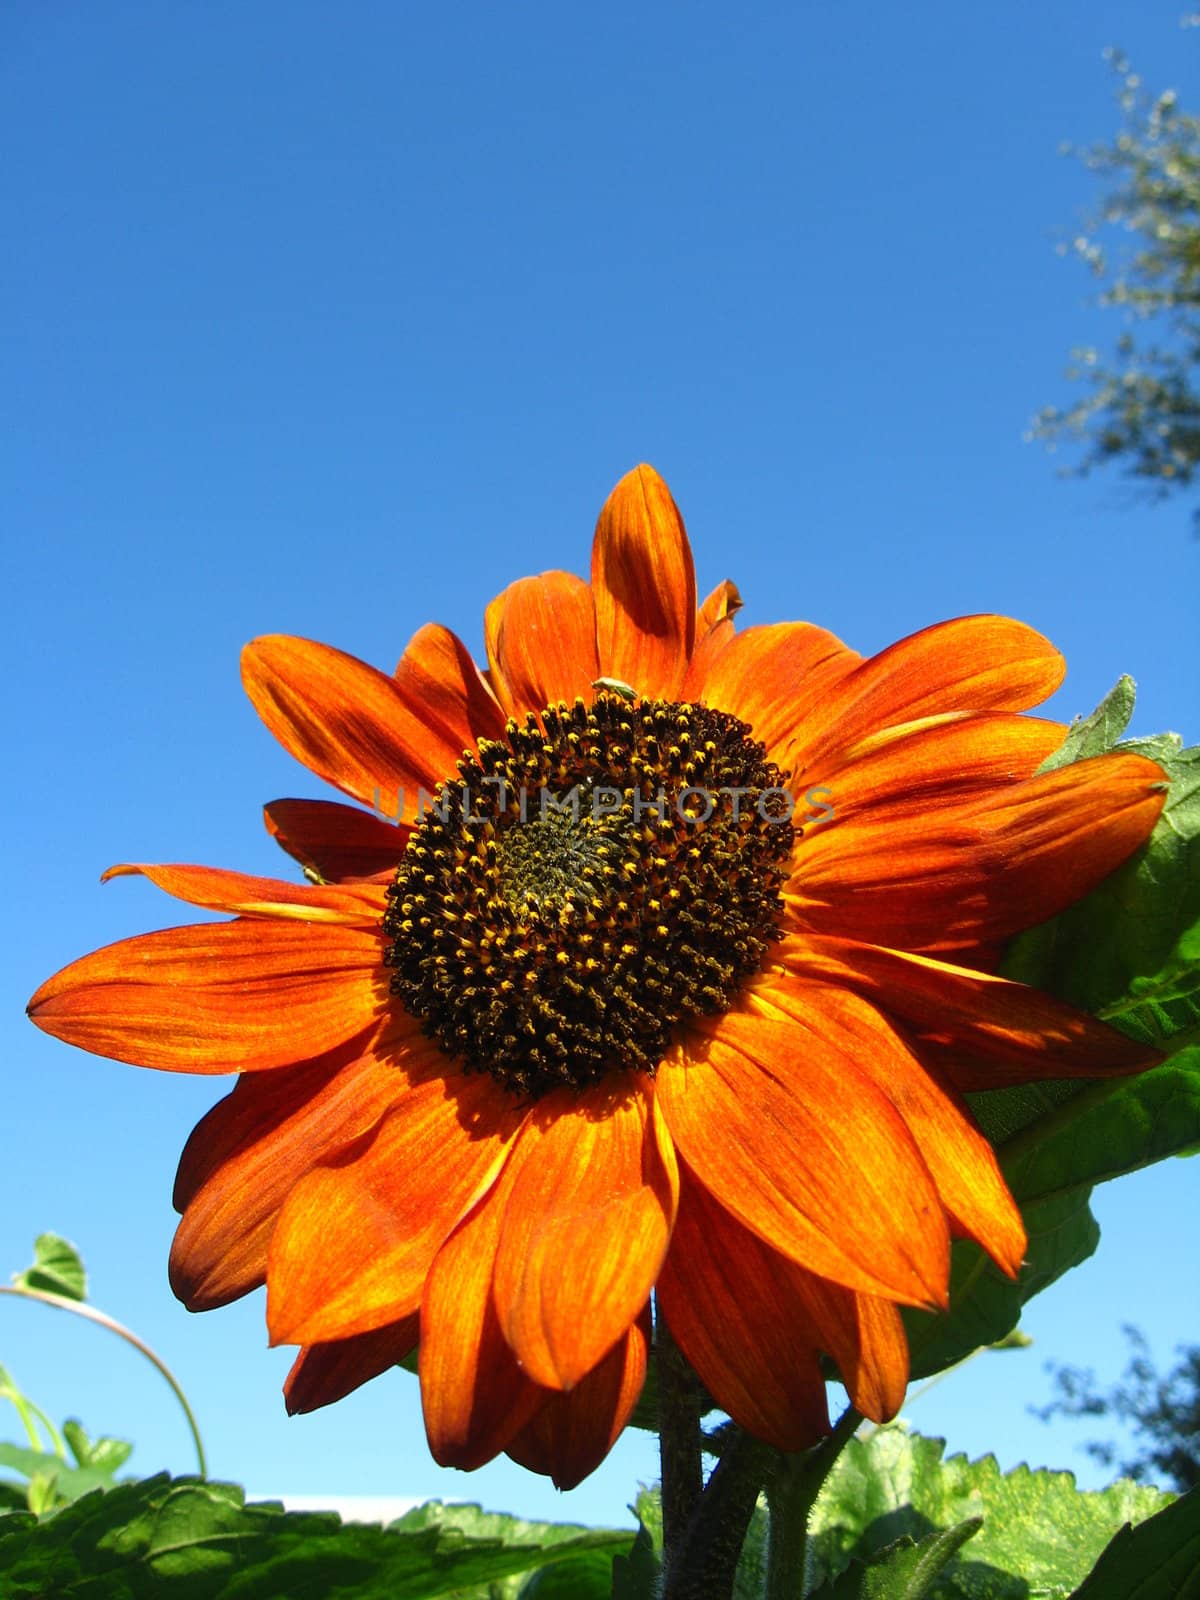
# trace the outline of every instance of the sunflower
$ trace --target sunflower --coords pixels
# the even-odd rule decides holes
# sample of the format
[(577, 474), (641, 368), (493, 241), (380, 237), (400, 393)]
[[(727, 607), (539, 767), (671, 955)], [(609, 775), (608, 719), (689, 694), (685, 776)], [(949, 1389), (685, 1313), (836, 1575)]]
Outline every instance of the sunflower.
[(613, 490), (596, 527), (590, 583), (560, 571), (514, 582), (486, 609), (486, 672), (444, 627), (419, 630), (391, 677), (322, 643), (272, 635), (246, 647), (242, 672), (251, 701), (287, 750), (357, 803), (286, 799), (266, 807), (267, 828), (304, 870), (304, 885), (195, 866), (116, 866), (232, 920), (148, 933), (84, 957), (48, 980), (30, 1004), (38, 1026), (98, 1055), (165, 1070), (240, 1076), (189, 1139), (179, 1166), (170, 1282), (189, 1309), (221, 1306), (266, 1283), (270, 1339), (301, 1348), (284, 1390), (292, 1412), (333, 1401), (417, 1349), (427, 1439), (439, 1463), (473, 1469), (501, 1452), (569, 1487), (600, 1463), (631, 1415), (646, 1374), (652, 1304), (717, 1404), (747, 1430), (786, 1450), (808, 1446), (829, 1428), (820, 1355), (832, 1358), (857, 1408), (882, 1421), (900, 1407), (909, 1366), (898, 1306), (946, 1307), (951, 1238), (971, 1238), (1010, 1276), (1026, 1248), (1022, 1220), (962, 1092), (1051, 1077), (1133, 1071), (1151, 1062), (1146, 1049), (1066, 1005), (994, 973), (1002, 942), (1081, 898), (1146, 840), (1163, 804), (1163, 773), (1138, 755), (1116, 754), (1037, 774), (1065, 733), (1059, 722), (1019, 715), (1055, 691), (1065, 670), (1058, 652), (1030, 627), (993, 615), (930, 626), (867, 660), (808, 622), (735, 629), (738, 591), (726, 581), (699, 606), (685, 525), (663, 480), (642, 465)]

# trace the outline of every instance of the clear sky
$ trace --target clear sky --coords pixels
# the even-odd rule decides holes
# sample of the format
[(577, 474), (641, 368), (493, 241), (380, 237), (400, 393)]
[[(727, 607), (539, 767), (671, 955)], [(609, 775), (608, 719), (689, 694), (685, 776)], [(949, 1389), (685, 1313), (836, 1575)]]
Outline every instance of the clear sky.
[[(535, 1515), (612, 1521), (657, 1465), (648, 1436), (632, 1437), (571, 1497), (504, 1462), (470, 1477), (436, 1470), (425, 1451), (413, 1379), (393, 1373), (329, 1412), (289, 1422), (279, 1394), (288, 1354), (266, 1350), (262, 1297), (198, 1318), (175, 1304), (166, 1282), (174, 1166), (189, 1128), (228, 1085), (100, 1062), (37, 1033), (21, 1015), (31, 990), (66, 961), (125, 935), (196, 919), (142, 882), (97, 883), (112, 861), (192, 861), (287, 875), (289, 865), (260, 828), (263, 801), (322, 790), (262, 729), (238, 685), (238, 648), (255, 634), (283, 630), (326, 640), (389, 670), (418, 625), (439, 619), (480, 648), (482, 607), (512, 577), (558, 565), (585, 571), (594, 518), (612, 482), (642, 458), (665, 473), (689, 522), (703, 587), (733, 576), (754, 622), (807, 616), (867, 651), (939, 618), (985, 610), (1017, 615), (1051, 634), (1071, 662), (1056, 713), (1088, 711), (1123, 670), (1141, 685), (1135, 731), (1200, 731), (1183, 645), (1200, 563), (1184, 506), (1140, 509), (1113, 479), (1068, 484), (1022, 430), (1039, 404), (1064, 399), (1067, 347), (1106, 333), (1081, 268), (1054, 255), (1092, 191), (1058, 143), (1111, 136), (1117, 119), (1102, 47), (1123, 44), (1149, 80), (1200, 103), (1199, 33), (1180, 31), (1175, 4), (1053, 0), (1011, 6), (758, 4), (350, 3), (7, 3), (0, 14), (0, 145), (5, 149), (0, 304), (7, 350), (1, 456), (7, 607), (1, 639), (7, 704), (0, 1273), (23, 1266), (37, 1231), (65, 1232), (85, 1251), (97, 1302), (141, 1331), (179, 1372), (205, 1427), (214, 1472), (267, 1492), (448, 1495)], [(1100, 1254), (1030, 1309), (1034, 1352), (983, 1358), (913, 1406), (913, 1420), (961, 1449), (1093, 1471), (1070, 1434), (1025, 1417), (1024, 1403), (1049, 1396), (1041, 1359), (1075, 1360), (1118, 1375), (1123, 1319), (1146, 1327), (1161, 1359), (1200, 1330), (1194, 1247), (1196, 1164), (1176, 1161), (1100, 1193)], [(0, 1307), (0, 1359), (51, 1413), (136, 1439), (135, 1468), (190, 1470), (187, 1436), (160, 1379), (104, 1335), (11, 1300)]]

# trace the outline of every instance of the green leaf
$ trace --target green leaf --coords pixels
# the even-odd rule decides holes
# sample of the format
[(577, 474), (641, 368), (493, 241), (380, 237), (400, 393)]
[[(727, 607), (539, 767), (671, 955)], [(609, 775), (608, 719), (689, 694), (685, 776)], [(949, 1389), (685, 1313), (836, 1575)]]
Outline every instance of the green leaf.
[(63, 1435), (79, 1466), (97, 1468), (112, 1475), (129, 1459), (133, 1449), (132, 1443), (104, 1436), (92, 1442), (77, 1419), (68, 1419), (63, 1425)]
[(648, 1531), (655, 1551), (661, 1551), (663, 1542), (663, 1517), (660, 1488), (657, 1484), (654, 1488), (641, 1487), (632, 1510), (637, 1518), (640, 1526)]
[(19, 1287), (50, 1293), (75, 1301), (87, 1300), (86, 1272), (80, 1254), (70, 1242), (53, 1233), (44, 1233), (35, 1239), (35, 1258), (32, 1266), (13, 1276), (13, 1283)]
[(924, 1600), (931, 1594), (936, 1579), (962, 1546), (978, 1532), (982, 1525), (982, 1518), (971, 1518), (947, 1530), (933, 1532), (918, 1542), (906, 1537), (887, 1547), (867, 1563), (854, 1561), (838, 1579), (816, 1591), (815, 1600)]
[(540, 1569), (526, 1581), (519, 1590), (519, 1600), (610, 1600), (613, 1583), (613, 1557), (605, 1551), (593, 1551)]
[(935, 1314), (909, 1309), (902, 1310), (910, 1346), (912, 1378), (931, 1375), (961, 1360), (981, 1346), (1000, 1342), (1015, 1328), (1025, 1303), (1093, 1253), (1099, 1240), (1099, 1228), (1089, 1207), (1090, 1187), (1083, 1186), (1023, 1205), (1028, 1241), (1025, 1261), (1015, 1282), (1002, 1273), (975, 1244), (959, 1241), (952, 1247), (949, 1314)]
[(68, 1500), (74, 1500), (97, 1489), (106, 1489), (112, 1485), (112, 1471), (100, 1466), (71, 1467), (56, 1454), (38, 1451), (0, 1441), (0, 1469), (8, 1469), (31, 1481), (53, 1479), (58, 1496)]
[(994, 1342), (1017, 1323), (1023, 1304), (1093, 1252), (1100, 1234), (1087, 1204), (1091, 1186), (1191, 1148), (1200, 1137), (1200, 1047), (1190, 1047), (1138, 1077), (1071, 1086), (1070, 1099), (1055, 1098), (1054, 1085), (1036, 1085), (1022, 1091), (1026, 1104), (1039, 1103), (1042, 1114), (997, 1146), (1001, 1167), (1024, 1216), (1029, 1239), (1026, 1262), (1015, 1284), (1002, 1275), (973, 1244), (954, 1246), (950, 1314), (935, 1319), (921, 1313), (905, 1313), (915, 1338), (914, 1375), (926, 1375), (964, 1357), (978, 1344)]
[(612, 1600), (657, 1600), (660, 1588), (663, 1527), (660, 1491), (642, 1486), (631, 1509), (638, 1520), (638, 1532), (629, 1553), (613, 1558)]
[(656, 1600), (660, 1590), (661, 1563), (649, 1529), (642, 1523), (628, 1554), (615, 1556), (612, 1565), (612, 1600)]
[[(0, 1519), (8, 1512), (18, 1510), (26, 1510), (28, 1504), (26, 1494), (16, 1485), (0, 1479)], [(0, 1520), (0, 1527), (4, 1526), (3, 1521)]]
[(1101, 703), (1089, 716), (1076, 718), (1071, 725), (1064, 743), (1043, 762), (1038, 771), (1045, 772), (1056, 770), (1070, 763), (1109, 751), (1125, 731), (1133, 714), (1136, 698), (1136, 685), (1130, 675), (1123, 675)]
[(27, 1503), (31, 1512), (40, 1517), (54, 1508), (61, 1498), (58, 1487), (58, 1474), (54, 1471), (34, 1473), (28, 1483), (26, 1494)]
[(276, 1505), (246, 1505), (237, 1486), (160, 1476), (84, 1497), (40, 1524), (14, 1514), (0, 1520), (0, 1591), (7, 1600), (33, 1600), (51, 1594), (60, 1600), (175, 1600), (385, 1600), (434, 1600), (596, 1550), (612, 1553), (629, 1549), (630, 1533), (524, 1522), (466, 1507), (424, 1507), (387, 1529), (366, 1525), (342, 1525), (334, 1514), (284, 1512)]
[[(434, 1500), (412, 1509), (390, 1525), (393, 1531), (440, 1530), (452, 1535), (478, 1539), (496, 1539), (509, 1543), (532, 1544), (547, 1548), (595, 1531), (579, 1525), (526, 1521), (507, 1514), (486, 1511), (475, 1503), (450, 1503)], [(614, 1530), (606, 1533), (606, 1539), (629, 1542), (632, 1536), (628, 1530), (622, 1534)]]
[(1151, 1071), (1133, 1078), (1094, 1083), (1000, 1149), (1001, 1165), (1014, 1196), (1022, 1203), (1051, 1196), (1085, 1183), (1092, 1183), (1130, 1172), (1190, 1148), (1200, 1137), (1200, 1046), (1190, 1046)]
[(1170, 784), (1166, 804), (1150, 839), (1135, 855), (1080, 902), (1014, 941), (1005, 956), (1005, 974), (1047, 991), (1117, 1025), (1132, 1036), (1161, 1047), (1180, 1035), (1185, 1043), (1200, 1026), (1200, 786), (1200, 747), (1181, 749), (1177, 735), (1160, 735), (1153, 739), (1120, 743), (1114, 749), (1146, 756), (1162, 765)]
[(970, 1520), (982, 1518), (982, 1525), (965, 1549), (953, 1553), (927, 1592), (935, 1600), (1024, 1600), (1032, 1593), (1064, 1596), (1082, 1581), (1113, 1534), (1125, 1523), (1141, 1523), (1171, 1501), (1171, 1496), (1124, 1480), (1099, 1493), (1078, 1491), (1072, 1474), (1030, 1470), (1025, 1465), (1003, 1475), (992, 1456), (971, 1463), (963, 1455), (944, 1459), (945, 1444), (893, 1425), (850, 1442), (835, 1464), (812, 1511), (809, 1547), (813, 1582), (832, 1582), (855, 1560), (866, 1562), (900, 1538), (914, 1539), (918, 1548), (931, 1533), (957, 1529)]
[(1200, 1486), (1134, 1528), (1127, 1525), (1118, 1531), (1081, 1587), (1076, 1592), (1072, 1600), (1197, 1600), (1200, 1595)]

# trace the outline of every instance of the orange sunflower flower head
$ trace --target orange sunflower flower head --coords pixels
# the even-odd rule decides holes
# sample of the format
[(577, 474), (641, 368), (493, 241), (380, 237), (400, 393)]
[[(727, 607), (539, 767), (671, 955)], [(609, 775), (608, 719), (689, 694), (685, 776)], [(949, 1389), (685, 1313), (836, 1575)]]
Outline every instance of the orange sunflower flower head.
[(690, 544), (662, 478), (642, 465), (613, 490), (596, 527), (590, 583), (559, 571), (516, 581), (486, 609), (486, 671), (447, 629), (423, 627), (390, 676), (325, 645), (275, 635), (247, 647), (242, 674), (255, 708), (288, 750), (356, 803), (284, 799), (266, 807), (267, 829), (304, 870), (305, 885), (192, 866), (120, 866), (234, 920), (144, 935), (83, 958), (48, 981), (30, 1003), (39, 1027), (101, 1055), (167, 1070), (240, 1073), (235, 1090), (199, 1123), (180, 1160), (171, 1283), (188, 1307), (207, 1310), (266, 1284), (271, 1339), (301, 1346), (285, 1390), (293, 1412), (329, 1403), (418, 1349), (427, 1438), (438, 1462), (472, 1469), (502, 1452), (570, 1487), (603, 1460), (637, 1404), (651, 1341), (651, 1304), (719, 1406), (753, 1433), (787, 1450), (813, 1443), (829, 1426), (820, 1356), (832, 1357), (856, 1406), (881, 1421), (899, 1409), (909, 1371), (899, 1305), (945, 1306), (951, 1237), (970, 1237), (1012, 1275), (1026, 1248), (1021, 1217), (960, 1093), (1038, 1078), (1132, 1071), (1154, 1059), (1143, 1047), (1062, 1003), (994, 974), (996, 948), (1084, 895), (1145, 841), (1164, 802), (1159, 767), (1122, 753), (1039, 774), (1064, 728), (1023, 714), (1061, 683), (1061, 656), (1029, 627), (989, 615), (929, 627), (867, 660), (807, 622), (735, 629), (739, 591), (725, 581), (698, 607)]

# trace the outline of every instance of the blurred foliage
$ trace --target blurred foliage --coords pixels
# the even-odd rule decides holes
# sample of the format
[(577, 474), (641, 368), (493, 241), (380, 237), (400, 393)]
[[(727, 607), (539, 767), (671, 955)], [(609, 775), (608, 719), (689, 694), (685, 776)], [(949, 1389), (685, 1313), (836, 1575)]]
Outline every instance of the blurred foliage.
[(1066, 442), (1083, 447), (1073, 471), (1083, 476), (1099, 465), (1116, 463), (1156, 500), (1194, 486), (1200, 461), (1200, 117), (1181, 108), (1174, 89), (1152, 94), (1124, 55), (1114, 49), (1105, 53), (1117, 77), (1122, 125), (1113, 142), (1080, 149), (1066, 145), (1103, 184), (1102, 200), (1062, 252), (1076, 255), (1102, 284), (1099, 305), (1116, 310), (1125, 324), (1108, 354), (1092, 346), (1074, 349), (1067, 376), (1085, 387), (1082, 396), (1066, 407), (1046, 406), (1034, 419), (1031, 434), (1053, 446)]
[(1094, 1371), (1059, 1364), (1052, 1366), (1058, 1396), (1046, 1407), (1029, 1409), (1045, 1422), (1056, 1418), (1106, 1417), (1130, 1428), (1140, 1443), (1134, 1454), (1118, 1463), (1118, 1446), (1112, 1441), (1092, 1441), (1084, 1447), (1093, 1458), (1106, 1467), (1116, 1466), (1121, 1475), (1139, 1482), (1155, 1481), (1184, 1492), (1200, 1484), (1200, 1346), (1177, 1346), (1177, 1363), (1164, 1377), (1154, 1365), (1146, 1339), (1139, 1329), (1126, 1323), (1123, 1330), (1132, 1350), (1122, 1381), (1107, 1391), (1099, 1390)]

